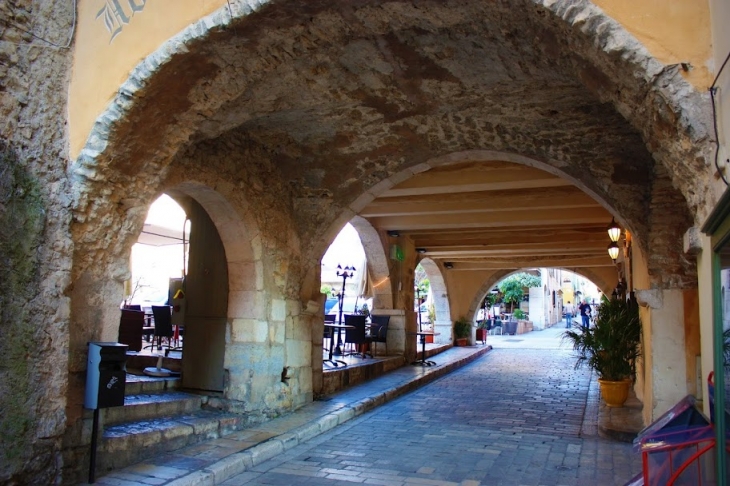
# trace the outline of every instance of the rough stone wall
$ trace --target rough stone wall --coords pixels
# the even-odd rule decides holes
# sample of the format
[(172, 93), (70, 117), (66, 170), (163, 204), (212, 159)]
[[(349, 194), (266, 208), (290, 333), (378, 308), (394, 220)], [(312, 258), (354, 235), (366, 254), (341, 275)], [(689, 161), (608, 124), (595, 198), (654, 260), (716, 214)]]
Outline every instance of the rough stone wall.
[(52, 47), (46, 40), (61, 46), (66, 45), (72, 32), (73, 2), (8, 0), (0, 4), (0, 172), (0, 336), (0, 484), (55, 484), (61, 481), (61, 444), (65, 423), (66, 375), (63, 364), (66, 360), (68, 320), (68, 300), (66, 296), (72, 244), (67, 232), (71, 217), (65, 170), (67, 151), (65, 124), (66, 91), (70, 54), (68, 49)]

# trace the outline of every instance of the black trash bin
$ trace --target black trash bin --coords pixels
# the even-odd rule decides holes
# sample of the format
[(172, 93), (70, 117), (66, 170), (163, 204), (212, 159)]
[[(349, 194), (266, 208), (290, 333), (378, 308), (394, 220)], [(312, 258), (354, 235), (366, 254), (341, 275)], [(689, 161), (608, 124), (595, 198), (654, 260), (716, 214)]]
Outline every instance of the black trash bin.
[(120, 406), (124, 405), (126, 373), (126, 357), (127, 345), (114, 342), (90, 342), (89, 347), (87, 367), (87, 379), (84, 406), (88, 409), (99, 409)]

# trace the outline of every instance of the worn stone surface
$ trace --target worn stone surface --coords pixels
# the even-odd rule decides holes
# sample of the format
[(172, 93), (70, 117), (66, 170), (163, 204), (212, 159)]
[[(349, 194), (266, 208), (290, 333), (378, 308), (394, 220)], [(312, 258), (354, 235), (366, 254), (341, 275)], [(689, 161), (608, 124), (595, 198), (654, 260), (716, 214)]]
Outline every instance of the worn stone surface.
[(64, 3), (11, 0), (0, 4), (0, 150), (2, 161), (0, 165), (0, 279), (0, 441), (0, 484), (54, 484), (61, 476), (61, 447), (65, 424), (67, 375), (65, 365), (68, 342), (69, 302), (65, 294), (70, 281), (72, 241), (68, 230), (71, 218), (70, 203), (65, 173), (67, 154), (64, 126), (70, 50), (52, 45), (66, 46), (71, 34), (73, 1)]
[[(300, 321), (300, 303), (317, 299), (319, 272), (314, 270), (334, 231), (379, 193), (417, 173), (446, 162), (445, 156), (477, 150), (522, 155), (565, 177), (619, 215), (647, 256), (653, 286), (666, 288), (695, 286), (694, 265), (682, 253), (682, 234), (705, 217), (717, 194), (709, 166), (708, 98), (690, 87), (676, 70), (656, 63), (638, 43), (590, 3), (582, 0), (458, 1), (387, 1), (231, 2), (232, 20), (226, 7), (182, 32), (134, 69), (107, 111), (100, 116), (78, 160), (68, 161), (64, 128), (70, 51), (44, 42), (42, 38), (64, 47), (69, 37), (75, 3), (11, 0), (0, 4), (0, 61), (0, 143), (18, 159), (12, 172), (0, 166), (0, 222), (17, 221), (21, 239), (38, 244), (16, 250), (2, 247), (3, 265), (17, 269), (23, 290), (3, 286), (0, 355), (11, 356), (0, 368), (1, 481), (23, 483), (73, 482), (83, 467), (88, 437), (81, 408), (87, 341), (112, 338), (131, 248), (139, 233), (149, 204), (162, 192), (193, 197), (206, 207), (221, 233), (229, 262), (242, 272), (235, 279), (234, 317), (274, 324), (266, 336), (232, 325), (236, 339), (265, 340), (261, 350), (229, 354), (229, 408), (271, 417), (311, 396), (312, 379), (304, 376), (309, 343), (299, 346), (277, 331)], [(280, 383), (286, 348), (298, 361), (290, 389)], [(32, 191), (17, 192), (27, 180)]]
[[(249, 164), (242, 159), (229, 168), (234, 180), (247, 178), (254, 166), (269, 166), (262, 184), (284, 187), (299, 239), (319, 241), (310, 250), (318, 256), (328, 242), (317, 237), (322, 228), (334, 227), (350, 203), (377, 184), (446, 154), (477, 149), (519, 154), (547, 164), (617, 212), (647, 253), (658, 256), (648, 262), (656, 286), (687, 285), (694, 277), (692, 264), (681, 259), (681, 235), (708, 203), (697, 188), (712, 189), (707, 162), (708, 137), (705, 100), (688, 85), (675, 70), (663, 68), (636, 41), (588, 1), (523, 2), (517, 9), (512, 2), (370, 2), (348, 9), (337, 2), (311, 2), (306, 11), (290, 3), (260, 6), (257, 11), (231, 22), (225, 15), (213, 14), (204, 28), (194, 25), (137, 69), (109, 112), (102, 117), (75, 167), (78, 217), (85, 235), (90, 226), (98, 226), (88, 195), (98, 193), (94, 187), (113, 176), (160, 170), (170, 164), (180, 147), (205, 146), (205, 151), (257, 147)], [(656, 221), (669, 205), (683, 213), (669, 228)], [(187, 80), (171, 91), (166, 88), (175, 76)], [(97, 261), (96, 252), (83, 250), (89, 261)], [(667, 262), (678, 262), (669, 273), (661, 265)], [(655, 160), (667, 169), (655, 169)]]

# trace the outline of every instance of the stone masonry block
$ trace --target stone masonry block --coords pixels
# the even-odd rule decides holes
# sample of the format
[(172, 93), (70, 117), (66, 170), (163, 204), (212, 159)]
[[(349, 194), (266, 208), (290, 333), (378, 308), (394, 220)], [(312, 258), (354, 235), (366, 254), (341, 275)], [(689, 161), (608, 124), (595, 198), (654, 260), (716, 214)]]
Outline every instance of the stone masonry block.
[(287, 308), (286, 301), (281, 299), (272, 299), (271, 304), (270, 319), (276, 321), (284, 321), (286, 318), (286, 312)]
[(241, 262), (233, 263), (229, 262), (229, 285), (231, 291), (247, 291), (256, 290), (256, 264), (253, 262)]
[(303, 367), (309, 365), (309, 359), (311, 355), (312, 346), (310, 342), (294, 340), (286, 340), (286, 347), (287, 365), (297, 367)]
[(233, 319), (232, 326), (232, 335), (231, 337), (233, 342), (265, 343), (267, 341), (269, 333), (269, 326), (267, 322), (254, 319)]
[(251, 291), (229, 291), (229, 312), (232, 318), (254, 318), (263, 317), (263, 296), (261, 292)]

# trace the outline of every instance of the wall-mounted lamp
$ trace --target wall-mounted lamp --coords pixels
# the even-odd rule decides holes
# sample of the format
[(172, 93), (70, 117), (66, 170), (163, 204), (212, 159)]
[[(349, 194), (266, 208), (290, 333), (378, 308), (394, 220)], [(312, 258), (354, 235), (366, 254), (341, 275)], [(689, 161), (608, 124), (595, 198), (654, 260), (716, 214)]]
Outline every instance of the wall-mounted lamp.
[(425, 254), (427, 252), (426, 248), (416, 248), (416, 252), (420, 254)]
[(453, 267), (453, 263), (451, 262), (445, 262), (444, 265), (444, 267), (448, 269), (452, 269)]
[(389, 230), (388, 229), (387, 234), (389, 237), (399, 237), (400, 235), (399, 231), (395, 230)]
[(607, 230), (610, 240), (615, 243), (619, 240), (621, 233), (621, 227), (616, 223), (613, 217), (611, 223), (608, 225)]
[(612, 242), (608, 245), (607, 250), (609, 255), (615, 264), (618, 257), (619, 253), (619, 247), (617, 243), (618, 242)]

